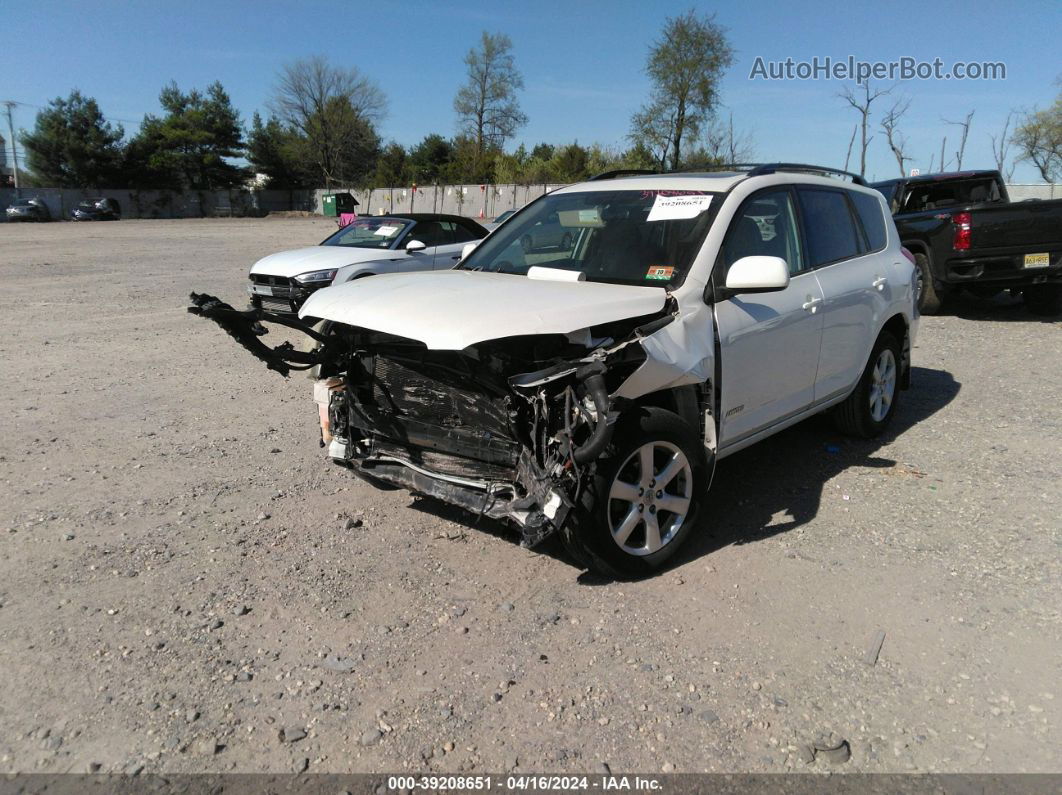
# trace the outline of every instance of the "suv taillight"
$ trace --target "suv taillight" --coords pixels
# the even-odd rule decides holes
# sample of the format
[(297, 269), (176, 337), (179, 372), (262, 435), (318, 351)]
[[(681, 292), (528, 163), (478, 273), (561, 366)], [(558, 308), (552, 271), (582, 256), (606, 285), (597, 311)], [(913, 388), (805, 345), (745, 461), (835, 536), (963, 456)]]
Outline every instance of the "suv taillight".
[(962, 212), (952, 215), (953, 233), (953, 249), (957, 251), (964, 251), (969, 249), (971, 244), (971, 214), (967, 212)]

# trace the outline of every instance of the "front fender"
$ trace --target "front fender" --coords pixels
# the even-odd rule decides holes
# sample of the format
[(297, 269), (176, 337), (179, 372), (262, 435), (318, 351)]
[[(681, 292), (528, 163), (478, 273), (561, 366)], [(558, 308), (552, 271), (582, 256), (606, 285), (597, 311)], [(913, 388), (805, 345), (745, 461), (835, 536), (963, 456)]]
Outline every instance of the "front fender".
[(391, 258), (351, 264), (338, 269), (332, 285), (342, 284), (361, 277), (386, 273), (399, 272), (402, 261), (408, 257), (395, 257)]

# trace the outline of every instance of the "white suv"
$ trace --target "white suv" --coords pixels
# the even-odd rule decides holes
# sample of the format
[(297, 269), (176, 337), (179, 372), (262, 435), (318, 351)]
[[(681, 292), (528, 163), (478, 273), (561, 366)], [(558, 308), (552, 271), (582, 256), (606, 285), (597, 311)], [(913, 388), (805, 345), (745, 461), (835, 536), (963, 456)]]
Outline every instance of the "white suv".
[[(829, 169), (774, 163), (743, 172), (662, 174), (614, 173), (553, 192), (527, 206), (466, 255), (455, 271), (385, 275), (314, 292), (299, 314), (330, 321), (313, 355), (240, 340), (275, 369), (319, 364), (323, 432), (331, 459), (376, 484), (402, 487), (514, 523), (529, 547), (556, 532), (581, 564), (611, 575), (640, 575), (660, 567), (692, 532), (713, 522), (708, 486), (717, 461), (813, 414), (832, 409), (842, 430), (873, 437), (887, 426), (910, 376), (910, 352), (917, 325), (914, 266), (902, 249), (882, 195)], [(200, 295), (191, 311), (214, 318), (237, 337), (254, 318)], [(569, 246), (530, 250), (521, 242), (541, 225), (559, 224), (570, 238)]]

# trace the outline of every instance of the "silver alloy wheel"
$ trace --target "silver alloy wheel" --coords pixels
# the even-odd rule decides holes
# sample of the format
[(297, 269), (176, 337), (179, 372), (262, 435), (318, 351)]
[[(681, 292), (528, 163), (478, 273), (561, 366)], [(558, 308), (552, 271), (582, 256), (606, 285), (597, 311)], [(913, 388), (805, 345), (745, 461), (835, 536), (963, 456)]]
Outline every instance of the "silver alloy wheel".
[(692, 467), (681, 449), (667, 441), (653, 441), (643, 445), (633, 452), (618, 470), (610, 489), (607, 509), (610, 531), (615, 542), (625, 553), (636, 556), (645, 556), (657, 552), (673, 540), (687, 518), (691, 503), (693, 483)]
[(872, 379), (869, 400), (870, 411), (872, 419), (876, 422), (882, 422), (887, 415), (892, 404), (896, 387), (896, 361), (893, 350), (886, 348), (881, 351), (871, 374)]

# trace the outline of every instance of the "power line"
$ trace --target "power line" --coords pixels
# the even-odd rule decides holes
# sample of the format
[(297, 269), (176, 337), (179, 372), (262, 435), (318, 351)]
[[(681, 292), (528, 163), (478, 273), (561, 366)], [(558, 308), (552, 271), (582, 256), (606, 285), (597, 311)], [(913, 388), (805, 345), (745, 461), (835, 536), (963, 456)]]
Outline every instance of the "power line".
[[(42, 106), (31, 103), (11, 100), (2, 100), (0, 103), (7, 105), (8, 104), (33, 108), (39, 110), (48, 110), (48, 106)], [(130, 124), (138, 124), (142, 123), (143, 119), (135, 120), (109, 116), (103, 114), (106, 121), (115, 121)]]

